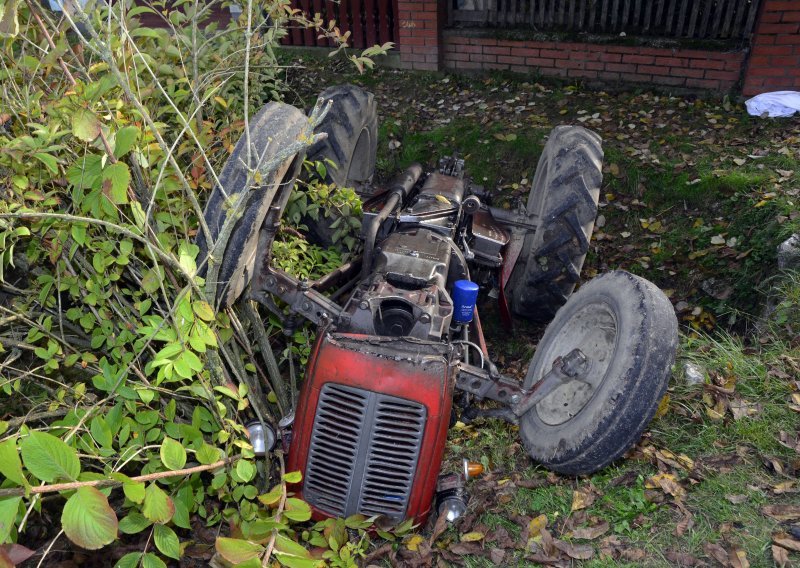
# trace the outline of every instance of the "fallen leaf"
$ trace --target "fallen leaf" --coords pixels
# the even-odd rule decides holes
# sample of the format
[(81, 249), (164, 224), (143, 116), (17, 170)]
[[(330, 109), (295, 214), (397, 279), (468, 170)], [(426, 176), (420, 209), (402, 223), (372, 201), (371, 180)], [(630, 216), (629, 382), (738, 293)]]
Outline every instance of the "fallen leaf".
[(424, 537), (415, 534), (409, 537), (405, 542), (406, 548), (412, 551), (417, 551), (420, 545), (425, 541)]
[(800, 506), (796, 505), (769, 505), (762, 507), (761, 512), (765, 515), (780, 521), (786, 521), (800, 519)]
[(778, 567), (783, 568), (788, 566), (789, 560), (789, 555), (787, 550), (781, 547), (773, 544), (771, 548), (772, 552), (773, 560)]
[(713, 558), (718, 562), (724, 566), (729, 566), (729, 560), (728, 555), (724, 548), (718, 544), (714, 543), (706, 543), (703, 548), (705, 553)]
[(594, 502), (596, 495), (590, 486), (589, 486), (573, 491), (573, 496), (571, 508), (571, 513), (589, 507)]
[(593, 547), (589, 545), (567, 543), (567, 542), (559, 540), (554, 540), (554, 546), (566, 554), (571, 558), (579, 560), (587, 560), (593, 557), (594, 553)]
[(490, 551), (489, 556), (492, 563), (499, 566), (503, 565), (506, 553), (505, 550), (498, 548), (492, 548)]
[(481, 532), (470, 532), (462, 534), (460, 538), (461, 542), (473, 542), (483, 540), (485, 535)]
[(572, 530), (571, 537), (574, 539), (579, 539), (592, 540), (597, 538), (609, 530), (609, 522), (604, 521), (596, 525), (589, 527), (583, 527)]
[(747, 558), (746, 553), (742, 549), (735, 547), (728, 554), (730, 565), (733, 568), (749, 568), (750, 564)]
[(786, 549), (795, 551), (800, 553), (800, 541), (796, 540), (791, 536), (783, 532), (775, 533), (772, 535), (772, 539), (775, 544)]

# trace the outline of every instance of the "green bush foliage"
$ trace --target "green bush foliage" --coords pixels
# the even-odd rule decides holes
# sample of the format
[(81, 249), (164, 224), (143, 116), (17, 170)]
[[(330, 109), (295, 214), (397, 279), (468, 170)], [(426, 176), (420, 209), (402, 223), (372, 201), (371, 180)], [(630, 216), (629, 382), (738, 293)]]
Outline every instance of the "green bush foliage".
[[(0, 566), (9, 565), (9, 544), (26, 545), (25, 532), (42, 511), (42, 495), (57, 494), (61, 533), (42, 545), (45, 556), (62, 533), (77, 546), (93, 551), (122, 540), (147, 543), (120, 559), (117, 566), (160, 566), (182, 556), (193, 519), (236, 536), (217, 540), (217, 554), (232, 564), (259, 566), (270, 554), (289, 567), (320, 564), (298, 541), (325, 547), (327, 560), (351, 565), (365, 549), (367, 520), (347, 519), (347, 527), (360, 532), (361, 540), (349, 544), (343, 519), (297, 530), (312, 515), (307, 505), (287, 492), (286, 481), (296, 481), (299, 474), (282, 471), (282, 460), (256, 459), (243, 426), (249, 420), (275, 423), (291, 406), (291, 392), (278, 371), (268, 333), (278, 333), (249, 301), (221, 313), (197, 268), (204, 263), (193, 240), (202, 227), (202, 206), (215, 185), (216, 175), (245, 126), (244, 118), (281, 95), (281, 70), (273, 52), (288, 25), (310, 28), (345, 46), (347, 40), (332, 23), (307, 19), (284, 0), (244, 3), (244, 13), (223, 30), (207, 24), (210, 11), (219, 1), (178, 1), (143, 7), (128, 1), (68, 8), (63, 16), (48, 12), (35, 2), (1, 2), (0, 84), (0, 393), (7, 418), (0, 426)], [(313, 248), (289, 230), (275, 246), (278, 265), (308, 278), (342, 261), (339, 253)], [(168, 29), (147, 28), (138, 21), (145, 12), (162, 18)], [(361, 70), (381, 48), (349, 57)], [(297, 196), (306, 209), (316, 201)], [(313, 142), (311, 116), (306, 144)]]

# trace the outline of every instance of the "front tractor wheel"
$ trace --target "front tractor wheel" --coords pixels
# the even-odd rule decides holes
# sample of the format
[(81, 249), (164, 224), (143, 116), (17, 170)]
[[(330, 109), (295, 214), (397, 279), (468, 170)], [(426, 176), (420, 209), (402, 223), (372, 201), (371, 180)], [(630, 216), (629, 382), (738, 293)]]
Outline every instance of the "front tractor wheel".
[(621, 456), (637, 441), (653, 416), (666, 389), (677, 346), (677, 319), (670, 301), (653, 283), (624, 271), (615, 271), (599, 276), (584, 286), (567, 301), (547, 328), (529, 368), (524, 385), (529, 390), (552, 368), (555, 359), (578, 347), (590, 361), (588, 371), (579, 379), (561, 385), (520, 418), (520, 432), (527, 451), (533, 459), (560, 473), (575, 475), (589, 474), (602, 468)]

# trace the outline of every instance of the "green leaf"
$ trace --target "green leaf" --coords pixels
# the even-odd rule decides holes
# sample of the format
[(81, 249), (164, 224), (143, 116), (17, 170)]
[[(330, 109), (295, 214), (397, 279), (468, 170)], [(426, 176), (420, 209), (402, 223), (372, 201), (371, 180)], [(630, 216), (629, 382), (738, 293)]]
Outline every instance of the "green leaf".
[(22, 466), (16, 444), (16, 438), (10, 438), (0, 444), (0, 473), (15, 484), (26, 486), (27, 482), (22, 471)]
[(145, 484), (142, 482), (131, 482), (123, 484), (123, 491), (126, 497), (131, 501), (140, 505), (144, 500), (145, 496)]
[(20, 503), (22, 499), (21, 497), (11, 497), (11, 498), (0, 500), (0, 543), (7, 543), (12, 529), (15, 525)]
[(275, 485), (268, 493), (260, 495), (258, 499), (261, 503), (268, 506), (277, 503), (281, 499), (283, 492), (282, 485)]
[(95, 441), (101, 446), (105, 448), (111, 448), (113, 443), (113, 433), (103, 417), (97, 416), (90, 422), (90, 431)]
[(108, 195), (112, 202), (116, 204), (124, 204), (128, 202), (127, 190), (130, 180), (130, 172), (128, 166), (123, 162), (118, 162), (105, 168), (102, 175), (104, 192)]
[(286, 502), (286, 508), (283, 514), (289, 519), (298, 522), (303, 522), (309, 520), (311, 517), (311, 510), (308, 504), (301, 500), (296, 498), (288, 498)]
[(157, 548), (161, 553), (168, 557), (179, 560), (181, 556), (180, 543), (176, 533), (170, 528), (164, 525), (156, 525), (154, 528), (154, 541)]
[(244, 540), (224, 537), (218, 537), (215, 544), (217, 552), (226, 560), (234, 564), (242, 563), (258, 556), (266, 549), (261, 545)]
[(275, 543), (275, 550), (280, 553), (301, 558), (310, 558), (310, 552), (300, 544), (294, 541), (282, 534), (278, 534)]
[(17, 0), (7, 0), (0, 11), (0, 37), (9, 38), (15, 37), (19, 32), (19, 26), (17, 12)]
[(151, 525), (153, 523), (137, 511), (131, 511), (128, 515), (119, 521), (119, 531), (125, 534), (135, 534), (140, 532)]
[(122, 557), (115, 565), (114, 568), (138, 568), (139, 564), (142, 554), (141, 552), (130, 552)]
[(112, 542), (117, 538), (118, 526), (118, 520), (116, 515), (109, 505), (106, 496), (94, 487), (80, 487), (68, 500), (63, 509), (61, 520), (62, 527), (67, 537), (74, 543), (88, 550), (96, 550)]
[(254, 478), (256, 471), (255, 465), (251, 462), (247, 460), (241, 459), (237, 462), (236, 469), (236, 473), (240, 479), (244, 482), (248, 482)]
[(101, 133), (100, 122), (95, 113), (88, 109), (81, 108), (74, 113), (72, 119), (72, 126), (73, 134), (79, 139), (85, 142), (91, 142)]
[(21, 447), (22, 459), (25, 466), (35, 477), (42, 481), (53, 482), (59, 479), (64, 479), (75, 481), (80, 473), (80, 462), (75, 449), (69, 446), (59, 438), (47, 433), (35, 431), (31, 431), (29, 435), (21, 441)]
[(142, 568), (167, 568), (166, 564), (156, 555), (148, 552), (143, 555), (141, 564)]
[(195, 453), (195, 457), (200, 464), (207, 465), (214, 463), (220, 459), (220, 454), (218, 448), (204, 442), (201, 446)]
[(209, 322), (214, 320), (215, 316), (214, 310), (208, 302), (202, 301), (195, 301), (192, 305), (193, 310), (196, 315), (203, 320)]
[(302, 473), (299, 471), (295, 471), (284, 474), (283, 479), (287, 483), (293, 484), (298, 483), (302, 480)]
[(58, 174), (58, 163), (56, 158), (50, 154), (41, 152), (33, 154), (33, 156), (43, 163), (52, 174)]
[(186, 451), (180, 443), (170, 438), (165, 437), (161, 445), (160, 454), (161, 460), (166, 468), (173, 471), (181, 469), (185, 466), (187, 459)]
[(114, 152), (114, 156), (119, 159), (132, 149), (140, 134), (139, 128), (135, 126), (126, 126), (119, 130), (116, 135)]
[(145, 517), (155, 523), (163, 524), (169, 522), (175, 511), (174, 505), (170, 497), (160, 488), (155, 483), (151, 483), (146, 489), (142, 512)]

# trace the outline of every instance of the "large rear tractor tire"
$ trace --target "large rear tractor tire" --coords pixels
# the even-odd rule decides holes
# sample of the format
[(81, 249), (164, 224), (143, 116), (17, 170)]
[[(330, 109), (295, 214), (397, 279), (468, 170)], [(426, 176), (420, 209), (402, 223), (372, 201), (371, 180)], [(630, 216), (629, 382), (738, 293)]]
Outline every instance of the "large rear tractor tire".
[(667, 387), (678, 343), (677, 320), (673, 307), (665, 295), (652, 282), (623, 271), (614, 271), (598, 277), (581, 287), (558, 312), (547, 328), (529, 368), (524, 384), (529, 390), (551, 368), (556, 357), (565, 355), (575, 348), (581, 349), (591, 363), (585, 377), (561, 385), (520, 418), (520, 433), (527, 451), (532, 458), (556, 472), (573, 475), (589, 474), (602, 468), (621, 456), (637, 441), (654, 415)]
[(581, 269), (587, 253), (597, 212), (597, 207), (602, 181), (603, 153), (600, 136), (580, 126), (558, 126), (552, 130), (538, 163), (527, 205), (527, 212), (530, 219), (538, 224), (536, 231), (525, 238), (522, 250), (507, 287), (511, 289), (511, 309), (515, 314), (534, 321), (549, 321), (570, 296), (579, 280)]
[[(216, 293), (216, 301), (220, 309), (228, 307), (242, 294), (252, 277), (257, 251), (259, 231), (270, 206), (279, 190), (288, 191), (292, 186), (302, 164), (297, 155), (288, 157), (269, 171), (264, 171), (264, 164), (274, 162), (280, 152), (300, 138), (308, 119), (300, 110), (287, 104), (272, 102), (264, 106), (250, 121), (250, 152), (247, 151), (247, 135), (241, 137), (219, 175), (220, 184), (215, 187), (206, 205), (204, 216), (211, 238), (210, 244), (201, 228), (195, 241), (200, 250), (197, 258), (198, 272), (205, 277), (208, 270), (207, 257), (211, 252), (219, 266)], [(225, 250), (215, 250), (214, 245), (225, 230), (229, 218), (233, 224)], [(257, 180), (250, 172), (257, 170), (261, 173)], [(239, 217), (234, 219), (234, 210)]]
[[(331, 100), (331, 108), (321, 123), (315, 128), (315, 133), (327, 133), (327, 138), (318, 142), (310, 148), (306, 160), (324, 162), (326, 173), (322, 181), (340, 188), (361, 186), (371, 181), (375, 170), (378, 135), (377, 109), (374, 95), (354, 85), (338, 85), (326, 89), (318, 96), (321, 100)], [(303, 220), (309, 230), (309, 238), (318, 245), (332, 246), (335, 230), (332, 226), (338, 216), (338, 211), (327, 210), (315, 220), (307, 218)]]

